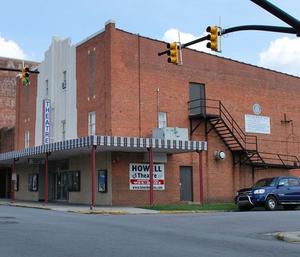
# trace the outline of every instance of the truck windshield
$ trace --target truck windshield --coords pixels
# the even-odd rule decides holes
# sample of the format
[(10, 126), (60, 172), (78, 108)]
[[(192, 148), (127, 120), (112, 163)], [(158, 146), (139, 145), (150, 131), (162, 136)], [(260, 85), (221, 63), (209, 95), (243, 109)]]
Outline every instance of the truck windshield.
[(270, 186), (275, 186), (275, 179), (273, 178), (268, 178), (266, 179), (262, 179), (256, 182), (255, 187), (259, 187)]

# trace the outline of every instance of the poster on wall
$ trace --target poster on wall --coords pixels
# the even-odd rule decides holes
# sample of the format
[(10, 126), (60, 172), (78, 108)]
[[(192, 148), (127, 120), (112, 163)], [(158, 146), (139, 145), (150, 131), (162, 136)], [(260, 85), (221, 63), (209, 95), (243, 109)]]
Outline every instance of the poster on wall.
[[(132, 190), (149, 190), (150, 188), (149, 164), (141, 163), (133, 163), (129, 164), (129, 189)], [(156, 190), (165, 190), (165, 177), (164, 164), (154, 164), (153, 167), (153, 176), (154, 182), (153, 189)]]
[(105, 193), (107, 192), (107, 170), (98, 170), (98, 192)]
[(245, 117), (245, 132), (250, 133), (251, 133), (270, 134), (271, 132), (270, 119), (271, 118), (266, 116), (252, 115), (246, 114)]

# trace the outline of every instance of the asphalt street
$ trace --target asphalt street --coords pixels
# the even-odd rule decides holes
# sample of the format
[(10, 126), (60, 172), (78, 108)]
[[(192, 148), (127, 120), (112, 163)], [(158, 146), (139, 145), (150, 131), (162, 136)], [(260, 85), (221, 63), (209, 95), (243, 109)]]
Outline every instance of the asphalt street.
[(210, 257), (218, 256), (227, 257), (265, 257), (300, 256), (300, 244), (293, 244), (276, 240), (270, 233), (285, 231), (300, 231), (299, 211), (286, 211), (268, 212), (264, 211), (244, 212), (183, 214), (168, 215), (164, 214), (129, 215), (92, 215), (4, 206), (0, 206), (0, 257), (100, 257), (143, 257), (164, 256), (181, 257), (185, 256)]

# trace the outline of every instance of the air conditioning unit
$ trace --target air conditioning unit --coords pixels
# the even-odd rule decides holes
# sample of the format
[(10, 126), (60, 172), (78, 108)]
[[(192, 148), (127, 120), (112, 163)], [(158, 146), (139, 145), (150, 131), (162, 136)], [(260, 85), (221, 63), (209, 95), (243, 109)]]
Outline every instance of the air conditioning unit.
[(158, 128), (154, 129), (152, 133), (152, 137), (155, 138), (169, 140), (180, 140), (189, 141), (188, 130), (187, 128), (169, 127), (164, 127), (166, 128)]

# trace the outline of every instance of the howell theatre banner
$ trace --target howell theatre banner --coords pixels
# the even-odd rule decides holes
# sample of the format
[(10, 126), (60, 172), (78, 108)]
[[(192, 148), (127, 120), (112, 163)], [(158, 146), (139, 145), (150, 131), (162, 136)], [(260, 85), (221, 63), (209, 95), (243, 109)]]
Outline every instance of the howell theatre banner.
[[(129, 186), (130, 190), (148, 190), (150, 189), (150, 185), (149, 164), (141, 163), (131, 163), (129, 166)], [(153, 167), (154, 190), (164, 190), (165, 188), (164, 164), (154, 164)]]

